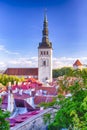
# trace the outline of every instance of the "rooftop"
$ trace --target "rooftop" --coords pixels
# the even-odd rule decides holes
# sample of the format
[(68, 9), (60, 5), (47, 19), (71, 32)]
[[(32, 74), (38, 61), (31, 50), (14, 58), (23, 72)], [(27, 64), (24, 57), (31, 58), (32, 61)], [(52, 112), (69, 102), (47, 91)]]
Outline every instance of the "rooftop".
[(81, 64), (80, 60), (77, 59), (73, 65), (74, 66), (82, 66), (82, 62)]
[(11, 75), (30, 75), (33, 76), (31, 75), (37, 76), (38, 74), (38, 68), (7, 68), (5, 72), (4, 73), (4, 74)]

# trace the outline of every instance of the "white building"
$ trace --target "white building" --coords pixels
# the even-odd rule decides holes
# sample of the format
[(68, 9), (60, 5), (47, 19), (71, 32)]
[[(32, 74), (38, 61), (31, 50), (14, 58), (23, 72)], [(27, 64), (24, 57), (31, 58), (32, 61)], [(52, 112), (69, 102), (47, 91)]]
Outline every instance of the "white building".
[(45, 13), (44, 20), (43, 28), (42, 35), (42, 41), (43, 42), (39, 43), (38, 52), (38, 79), (40, 82), (44, 82), (49, 81), (47, 82), (52, 82), (52, 44), (49, 40), (48, 35), (48, 22), (46, 14)]

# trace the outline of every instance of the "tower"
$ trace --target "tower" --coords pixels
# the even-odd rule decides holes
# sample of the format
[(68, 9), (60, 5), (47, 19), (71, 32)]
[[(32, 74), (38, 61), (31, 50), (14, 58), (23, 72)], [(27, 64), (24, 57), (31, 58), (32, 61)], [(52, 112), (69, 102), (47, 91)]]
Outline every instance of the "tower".
[(38, 50), (38, 78), (40, 82), (46, 82), (46, 80), (49, 80), (47, 81), (52, 82), (52, 44), (49, 40), (48, 35), (48, 22), (47, 17), (45, 12), (43, 25), (42, 38), (42, 42), (39, 43)]

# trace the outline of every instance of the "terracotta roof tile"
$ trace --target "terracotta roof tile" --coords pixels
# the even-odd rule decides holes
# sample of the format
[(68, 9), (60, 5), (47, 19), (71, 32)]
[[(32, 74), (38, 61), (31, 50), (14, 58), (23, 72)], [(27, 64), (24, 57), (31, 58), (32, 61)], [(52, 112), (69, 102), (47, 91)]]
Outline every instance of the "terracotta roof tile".
[(11, 75), (30, 75), (33, 76), (31, 75), (37, 76), (38, 74), (38, 68), (7, 68), (5, 72), (4, 73), (4, 74)]
[(10, 123), (10, 127), (12, 127), (16, 126), (22, 122), (23, 122), (37, 114), (38, 114), (42, 111), (38, 111), (36, 110), (32, 112), (28, 112), (21, 115), (21, 114), (16, 116), (13, 118), (7, 119)]
[(57, 91), (55, 87), (47, 87), (43, 86), (45, 87), (40, 86), (35, 88), (36, 90), (40, 90), (47, 91), (47, 94), (50, 95), (56, 95), (57, 93)]
[(34, 100), (34, 103), (37, 105), (41, 103), (42, 102), (52, 102), (53, 98), (53, 97), (41, 96), (36, 96)]
[(82, 66), (82, 63), (78, 60), (77, 59), (73, 65), (73, 66), (77, 65), (75, 66)]

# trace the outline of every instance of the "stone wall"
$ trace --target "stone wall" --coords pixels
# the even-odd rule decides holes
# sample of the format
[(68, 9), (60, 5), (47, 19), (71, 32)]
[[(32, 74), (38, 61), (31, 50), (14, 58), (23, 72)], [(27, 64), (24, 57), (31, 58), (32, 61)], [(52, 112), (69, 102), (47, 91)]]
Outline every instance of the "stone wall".
[(46, 127), (48, 127), (44, 124), (43, 119), (43, 115), (47, 113), (51, 113), (51, 115), (54, 115), (55, 112), (53, 108), (49, 108), (40, 113), (26, 120), (25, 122), (21, 123), (14, 127), (9, 130), (46, 130)]

